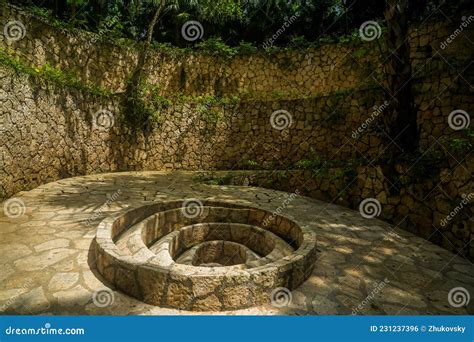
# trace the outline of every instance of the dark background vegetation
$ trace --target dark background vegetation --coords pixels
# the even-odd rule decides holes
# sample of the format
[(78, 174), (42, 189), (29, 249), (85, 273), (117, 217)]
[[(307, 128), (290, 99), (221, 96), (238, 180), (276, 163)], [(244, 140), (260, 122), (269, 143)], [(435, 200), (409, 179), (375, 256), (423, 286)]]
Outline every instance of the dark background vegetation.
[[(383, 14), (387, 1), (379, 0), (166, 0), (153, 33), (153, 41), (168, 43), (182, 47), (192, 45), (181, 37), (181, 26), (188, 20), (198, 20), (204, 27), (204, 39), (211, 37), (219, 37), (228, 45), (237, 45), (243, 41), (251, 43), (256, 46), (260, 46), (280, 28), (284, 22), (293, 16), (297, 18), (274, 43), (279, 46), (299, 44), (329, 40), (335, 37), (354, 34), (363, 22), (370, 20), (377, 20), (383, 23)], [(38, 14), (56, 18), (66, 22), (73, 27), (102, 32), (111, 37), (122, 37), (144, 41), (149, 23), (161, 1), (156, 0), (17, 0), (11, 4), (33, 7)], [(415, 0), (408, 2), (409, 21), (415, 22), (426, 19), (435, 20), (450, 20), (445, 15), (449, 17), (456, 13), (466, 13), (465, 8), (472, 7), (471, 0)]]

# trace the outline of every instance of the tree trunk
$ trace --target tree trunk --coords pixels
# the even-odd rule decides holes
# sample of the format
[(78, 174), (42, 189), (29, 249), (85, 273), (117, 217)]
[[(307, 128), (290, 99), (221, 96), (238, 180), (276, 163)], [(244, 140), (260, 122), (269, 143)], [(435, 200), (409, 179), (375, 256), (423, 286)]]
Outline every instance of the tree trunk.
[(56, 16), (61, 19), (64, 19), (66, 16), (67, 5), (67, 1), (65, 0), (57, 0), (55, 3), (55, 7), (54, 11)]
[(90, 2), (93, 4), (91, 4), (93, 11), (90, 16), (93, 19), (89, 21), (90, 26), (95, 28), (99, 27), (100, 23), (104, 16), (103, 15), (103, 9), (104, 11), (103, 5), (101, 0), (95, 0)]
[(140, 89), (142, 85), (143, 72), (147, 59), (148, 51), (151, 45), (154, 28), (165, 5), (165, 0), (161, 0), (159, 5), (154, 14), (147, 28), (146, 38), (139, 51), (138, 60), (135, 68), (127, 87), (125, 95), (126, 106), (125, 117), (134, 132), (138, 128), (145, 132), (147, 132), (150, 128), (150, 118), (148, 113), (141, 98)]
[[(395, 154), (399, 154), (403, 152), (415, 152), (418, 146), (418, 133), (416, 113), (414, 105), (414, 99), (412, 91), (412, 76), (410, 56), (410, 48), (408, 38), (408, 7), (407, 0), (386, 0), (386, 7), (384, 14), (387, 25), (387, 45), (389, 56), (384, 66), (386, 75), (385, 88), (387, 100), (390, 104), (387, 113), (386, 122), (392, 142), (391, 147)], [(399, 147), (404, 151), (399, 151)]]
[(154, 28), (163, 9), (165, 4), (165, 0), (161, 0), (159, 5), (155, 12), (153, 17), (148, 26), (147, 30), (146, 39), (143, 44), (140, 50), (136, 67), (132, 76), (131, 81), (129, 85), (129, 91), (136, 91), (142, 81), (143, 71), (146, 62), (148, 51), (152, 41), (153, 34)]

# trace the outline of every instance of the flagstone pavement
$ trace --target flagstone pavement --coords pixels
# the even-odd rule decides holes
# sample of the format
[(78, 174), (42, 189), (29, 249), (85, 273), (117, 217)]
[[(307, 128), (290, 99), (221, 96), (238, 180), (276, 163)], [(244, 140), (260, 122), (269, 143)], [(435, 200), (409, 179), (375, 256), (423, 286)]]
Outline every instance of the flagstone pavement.
[[(288, 197), (287, 193), (268, 189), (245, 186), (221, 186), (204, 184), (198, 181), (195, 172), (122, 172), (70, 178), (46, 184), (30, 191), (17, 193), (13, 199), (25, 206), (12, 214), (0, 209), (0, 314), (135, 315), (203, 314), (159, 307), (146, 304), (111, 288), (108, 305), (98, 305), (93, 295), (110, 287), (95, 269), (91, 245), (99, 222), (110, 214), (141, 203), (166, 200), (196, 198), (225, 201), (276, 211)], [(219, 314), (280, 315), (307, 315), (359, 314), (363, 315), (474, 314), (473, 300), (458, 308), (452, 294), (460, 288), (467, 294), (474, 294), (474, 265), (469, 261), (412, 234), (377, 219), (366, 219), (354, 210), (297, 195), (281, 210), (281, 214), (311, 229), (316, 233), (318, 254), (314, 270), (309, 279), (291, 293), (291, 301), (281, 307), (269, 304), (242, 310), (214, 313)]]

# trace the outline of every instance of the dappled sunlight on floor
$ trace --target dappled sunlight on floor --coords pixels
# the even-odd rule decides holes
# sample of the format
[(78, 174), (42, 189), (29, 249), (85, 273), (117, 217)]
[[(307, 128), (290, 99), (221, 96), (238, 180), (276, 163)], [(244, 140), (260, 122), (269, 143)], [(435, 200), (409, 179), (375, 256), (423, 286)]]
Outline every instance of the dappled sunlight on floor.
[[(71, 178), (44, 185), (16, 196), (25, 203), (26, 211), (21, 217), (11, 218), (0, 212), (0, 258), (3, 264), (0, 276), (0, 308), (8, 314), (111, 314), (115, 315), (142, 314), (164, 315), (171, 314), (197, 314), (148, 305), (113, 289), (113, 303), (104, 308), (93, 304), (92, 296), (98, 290), (110, 287), (92, 266), (90, 251), (97, 225), (102, 219), (125, 208), (155, 201), (191, 198), (211, 199), (257, 207), (273, 212), (280, 207), (287, 193), (255, 187), (210, 185), (197, 182), (193, 172), (128, 172)], [(363, 218), (358, 212), (298, 195), (280, 213), (316, 233), (318, 254), (314, 270), (306, 282), (292, 292), (291, 301), (284, 307), (275, 307), (269, 304), (220, 314), (278, 315), (283, 314), (459, 314), (474, 313), (472, 306), (456, 308), (448, 303), (448, 294), (451, 289), (461, 286), (474, 293), (474, 266), (468, 261), (407, 232), (397, 229), (380, 220)]]

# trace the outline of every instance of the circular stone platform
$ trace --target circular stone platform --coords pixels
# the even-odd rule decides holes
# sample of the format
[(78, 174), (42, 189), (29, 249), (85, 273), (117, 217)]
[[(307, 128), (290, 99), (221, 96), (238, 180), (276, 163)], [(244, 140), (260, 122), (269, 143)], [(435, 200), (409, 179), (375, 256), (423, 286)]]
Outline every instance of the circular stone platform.
[[(212, 310), (205, 313), (253, 314), (474, 314), (472, 301), (460, 307), (448, 297), (453, 289), (462, 288), (470, 294), (474, 293), (474, 266), (468, 261), (422, 239), (379, 220), (362, 218), (358, 212), (301, 196), (291, 196), (287, 193), (260, 188), (237, 186), (217, 186), (200, 183), (193, 172), (138, 172), (95, 175), (60, 180), (14, 196), (15, 200), (2, 203), (2, 207), (12, 204), (19, 207), (14, 211), (0, 210), (0, 312), (10, 314), (196, 314), (198, 310)], [(282, 234), (266, 220), (250, 220), (250, 213), (278, 213), (295, 229), (288, 235)], [(224, 272), (223, 278), (230, 275), (230, 284), (195, 286), (192, 278), (201, 272)], [(252, 278), (253, 271), (294, 260), (302, 271), (276, 272), (265, 279), (259, 275)], [(151, 277), (156, 276), (156, 268), (167, 269), (163, 291), (150, 291), (138, 274), (143, 271)], [(202, 218), (188, 218), (181, 211), (183, 200), (198, 199), (203, 203)], [(137, 267), (131, 274), (122, 274), (118, 267), (105, 267), (116, 262), (99, 260), (112, 258), (125, 268), (124, 260)], [(156, 220), (167, 215), (177, 218), (173, 227), (167, 226), (165, 235)], [(127, 212), (152, 208), (135, 221), (127, 222)], [(253, 280), (252, 286), (247, 286), (233, 274), (244, 274)], [(232, 233), (237, 230), (253, 236), (250, 242)], [(179, 269), (191, 271), (180, 278)], [(272, 215), (278, 227), (279, 215)], [(218, 236), (209, 235), (210, 231), (220, 232)], [(310, 267), (314, 255), (318, 258)], [(158, 287), (161, 282), (151, 282)], [(293, 239), (301, 235), (309, 237)]]
[[(184, 199), (175, 201), (165, 201), (137, 207), (108, 217), (99, 224), (94, 246), (97, 269), (108, 282), (124, 292), (147, 303), (160, 306), (197, 311), (213, 311), (234, 310), (271, 302), (271, 293), (276, 288), (283, 287), (290, 290), (297, 288), (312, 272), (316, 256), (316, 235), (311, 229), (299, 227), (296, 223), (282, 216), (261, 209), (224, 202), (195, 199)], [(192, 254), (192, 262), (189, 266), (175, 261), (187, 254)], [(247, 260), (247, 254), (254, 256), (253, 260)]]

